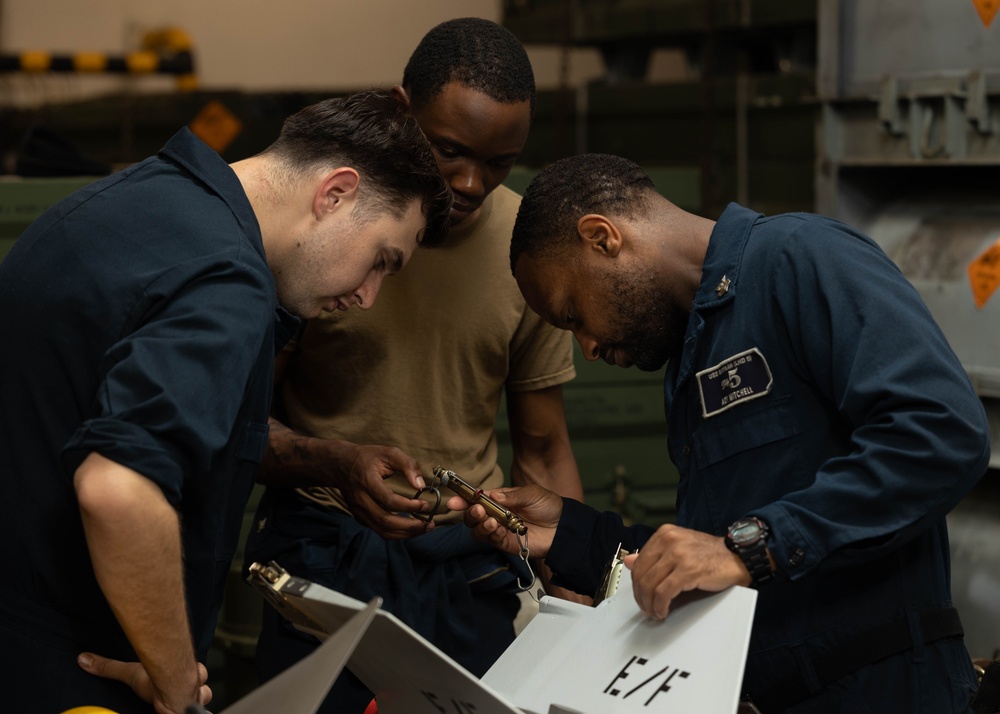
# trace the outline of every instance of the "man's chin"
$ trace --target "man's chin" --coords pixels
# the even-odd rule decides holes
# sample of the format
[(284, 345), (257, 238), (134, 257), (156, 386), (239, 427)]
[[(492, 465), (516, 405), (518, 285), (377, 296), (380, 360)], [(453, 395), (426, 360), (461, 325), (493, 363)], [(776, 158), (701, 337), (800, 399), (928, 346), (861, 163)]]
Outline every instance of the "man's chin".
[(653, 355), (648, 354), (637, 357), (633, 363), (635, 367), (641, 371), (648, 372), (654, 372), (658, 371), (664, 367), (670, 358), (670, 355), (661, 354)]
[(465, 210), (457, 209), (453, 207), (450, 214), (449, 221), (449, 227), (454, 229), (470, 225), (475, 221), (478, 216), (481, 208), (477, 207)]

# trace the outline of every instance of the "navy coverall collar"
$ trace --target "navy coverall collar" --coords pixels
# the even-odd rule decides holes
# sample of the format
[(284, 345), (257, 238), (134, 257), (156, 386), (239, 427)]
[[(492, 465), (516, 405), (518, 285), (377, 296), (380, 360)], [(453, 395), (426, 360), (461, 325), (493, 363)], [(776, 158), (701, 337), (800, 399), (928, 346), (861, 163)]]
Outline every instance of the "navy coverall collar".
[(259, 223), (241, 183), (232, 168), (215, 152), (194, 135), (188, 128), (184, 127), (173, 136), (160, 151), (160, 155), (183, 167), (220, 197), (230, 209), (253, 246), (254, 250), (264, 259), (265, 255)]
[(735, 297), (738, 291), (738, 280), (745, 244), (754, 222), (762, 215), (731, 202), (718, 220), (711, 234), (703, 266), (701, 281), (692, 310), (707, 309), (725, 304)]
[(695, 356), (693, 346), (697, 345), (704, 321), (701, 315), (702, 311), (720, 308), (730, 303), (737, 295), (740, 270), (744, 249), (752, 227), (762, 215), (734, 203), (730, 203), (717, 221), (712, 231), (703, 264), (701, 282), (697, 291), (686, 329), (685, 342), (678, 360), (676, 375), (669, 367), (664, 385), (667, 395), (688, 376)]
[[(235, 172), (217, 153), (202, 142), (185, 126), (173, 136), (160, 151), (160, 155), (181, 166), (215, 193), (230, 209), (243, 230), (255, 252), (266, 262), (266, 258), (259, 223), (244, 189)], [(275, 353), (279, 352), (295, 334), (301, 325), (301, 320), (288, 312), (278, 303), (275, 310)]]

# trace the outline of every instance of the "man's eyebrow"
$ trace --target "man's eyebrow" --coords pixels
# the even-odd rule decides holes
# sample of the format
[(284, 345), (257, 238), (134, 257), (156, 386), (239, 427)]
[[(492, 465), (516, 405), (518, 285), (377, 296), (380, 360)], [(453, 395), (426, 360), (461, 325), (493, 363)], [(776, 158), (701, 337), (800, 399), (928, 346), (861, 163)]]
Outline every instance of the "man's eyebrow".
[[(460, 154), (473, 154), (472, 148), (457, 140), (449, 137), (438, 137), (433, 140), (438, 145)], [(521, 151), (513, 151), (487, 157), (489, 160), (498, 161), (515, 161), (520, 155)]]
[(401, 250), (397, 248), (390, 248), (387, 262), (391, 264), (392, 268), (396, 271), (402, 270), (404, 265), (404, 258)]
[(440, 145), (446, 145), (449, 149), (461, 152), (470, 152), (471, 148), (458, 140), (448, 137), (441, 136), (436, 138), (435, 142)]

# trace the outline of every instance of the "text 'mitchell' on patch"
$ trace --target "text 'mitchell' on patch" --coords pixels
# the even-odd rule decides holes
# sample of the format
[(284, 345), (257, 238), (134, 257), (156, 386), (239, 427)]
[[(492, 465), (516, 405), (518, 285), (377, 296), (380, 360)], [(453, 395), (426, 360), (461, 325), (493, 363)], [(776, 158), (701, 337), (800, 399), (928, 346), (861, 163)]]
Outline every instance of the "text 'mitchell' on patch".
[(700, 394), (703, 417), (707, 418), (723, 412), (738, 404), (766, 395), (772, 390), (773, 378), (766, 360), (758, 348), (752, 348), (727, 358), (716, 365), (696, 373)]

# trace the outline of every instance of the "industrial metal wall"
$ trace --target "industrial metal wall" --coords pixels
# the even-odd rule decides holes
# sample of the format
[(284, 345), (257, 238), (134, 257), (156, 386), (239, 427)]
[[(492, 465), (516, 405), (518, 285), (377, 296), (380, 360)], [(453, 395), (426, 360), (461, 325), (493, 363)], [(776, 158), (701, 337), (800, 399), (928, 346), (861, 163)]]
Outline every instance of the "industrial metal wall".
[(820, 0), (818, 88), (821, 110), (816, 183), (818, 210), (854, 225), (877, 241), (918, 289), (966, 369), (991, 418), (992, 468), (974, 492), (949, 516), (952, 545), (952, 588), (955, 602), (965, 620), (967, 645), (974, 656), (991, 658), (1000, 644), (1000, 490), (996, 468), (1000, 466), (1000, 300), (991, 293), (1000, 283), (1000, 208), (995, 185), (1000, 167), (1000, 22), (992, 22), (997, 4), (978, 0)]

